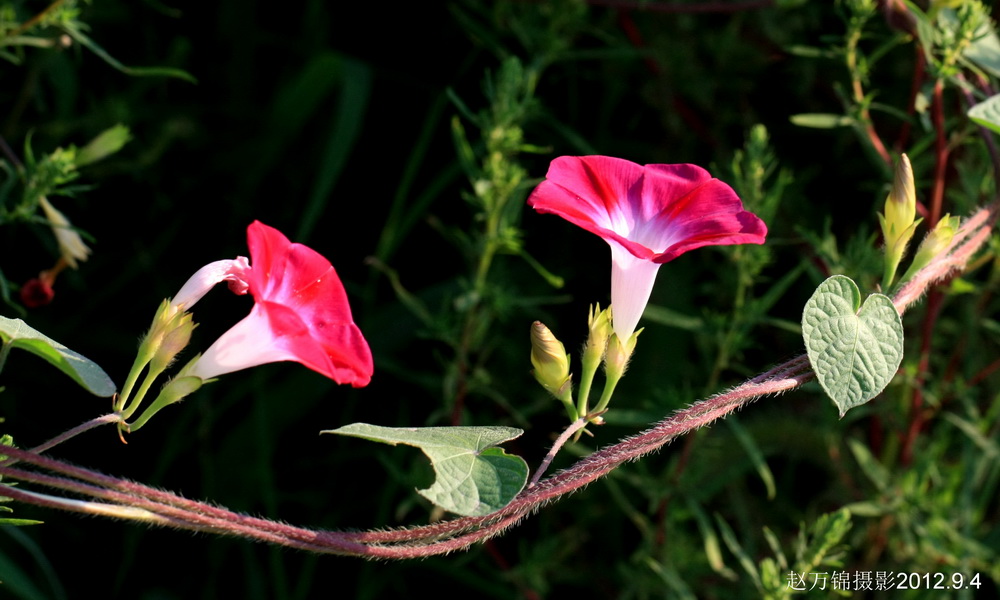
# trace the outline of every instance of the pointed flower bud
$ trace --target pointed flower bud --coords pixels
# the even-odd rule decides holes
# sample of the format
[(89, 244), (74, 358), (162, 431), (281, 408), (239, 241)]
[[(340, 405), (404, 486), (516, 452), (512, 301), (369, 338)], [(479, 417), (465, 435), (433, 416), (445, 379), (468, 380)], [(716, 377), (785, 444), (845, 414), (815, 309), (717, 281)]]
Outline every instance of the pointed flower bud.
[(915, 219), (916, 209), (915, 187), (911, 164), (907, 156), (903, 154), (896, 166), (893, 184), (886, 201), (883, 214), (878, 215), (882, 230), (885, 247), (885, 259), (883, 283), (883, 289), (888, 290), (892, 283), (899, 264), (906, 252), (906, 248), (914, 233), (916, 227), (923, 219)]
[(591, 365), (595, 371), (603, 358), (607, 347), (608, 341), (613, 331), (611, 320), (611, 311), (610, 307), (602, 311), (598, 303), (590, 308), (588, 319), (589, 334), (583, 353), (583, 362), (585, 372)]
[(183, 311), (178, 310), (165, 299), (159, 306), (149, 329), (141, 341), (137, 355), (137, 365), (144, 365), (150, 361), (162, 345), (165, 337), (170, 331), (174, 329), (179, 318), (183, 315)]
[(635, 348), (638, 336), (642, 330), (640, 329), (632, 334), (627, 341), (623, 343), (616, 335), (613, 335), (609, 341), (605, 358), (605, 369), (606, 375), (609, 380), (617, 380), (624, 374), (631, 356)]
[(545, 325), (536, 320), (531, 326), (531, 361), (534, 368), (533, 374), (537, 381), (551, 394), (561, 400), (569, 399), (571, 392), (571, 384), (569, 368), (569, 356), (566, 352), (564, 346)]
[(53, 231), (57, 241), (61, 256), (70, 267), (74, 269), (78, 268), (77, 261), (86, 261), (91, 251), (84, 243), (80, 235), (72, 226), (68, 219), (49, 202), (45, 197), (40, 197), (39, 202)]
[(126, 126), (119, 124), (105, 130), (83, 147), (76, 151), (74, 161), (77, 168), (91, 164), (119, 151), (131, 138), (129, 130)]
[(960, 218), (945, 214), (938, 222), (934, 229), (926, 235), (918, 248), (911, 265), (903, 277), (902, 281), (908, 280), (937, 256), (947, 249), (959, 228)]
[[(150, 387), (158, 376), (171, 365), (176, 357), (189, 343), (193, 330), (196, 326), (191, 315), (165, 299), (160, 305), (149, 329), (142, 339), (134, 362), (120, 394), (116, 396), (115, 411), (121, 411), (125, 418), (130, 417), (138, 408)], [(145, 369), (146, 378), (133, 397), (132, 391)]]
[(914, 221), (916, 210), (915, 186), (911, 163), (906, 154), (902, 154), (894, 172), (894, 180), (885, 207), (885, 220), (891, 231), (898, 235), (902, 234)]
[(177, 314), (171, 321), (170, 326), (164, 330), (159, 346), (155, 350), (149, 365), (150, 372), (159, 373), (166, 369), (180, 352), (188, 345), (193, 331), (196, 325), (193, 321), (191, 313), (183, 312)]

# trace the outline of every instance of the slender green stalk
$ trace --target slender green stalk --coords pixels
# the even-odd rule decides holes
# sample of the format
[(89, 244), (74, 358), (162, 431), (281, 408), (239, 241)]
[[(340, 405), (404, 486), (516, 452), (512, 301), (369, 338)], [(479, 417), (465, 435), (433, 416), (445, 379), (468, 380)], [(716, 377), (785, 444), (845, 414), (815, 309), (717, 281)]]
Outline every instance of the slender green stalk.
[(602, 394), (595, 408), (589, 414), (597, 415), (597, 416), (606, 411), (614, 391), (620, 379), (620, 376), (616, 377), (608, 375)]
[(587, 415), (589, 412), (589, 398), (593, 380), (600, 364), (600, 361), (583, 361), (581, 377), (578, 393), (578, 397), (576, 410), (578, 415)]
[(124, 419), (130, 418), (135, 412), (141, 404), (146, 394), (153, 383), (163, 371), (162, 369), (157, 372), (147, 371), (146, 375), (139, 389), (131, 400), (128, 407), (121, 412)]
[(12, 346), (12, 342), (3, 342), (0, 346), (0, 372), (2, 372), (8, 355)]
[[(135, 409), (138, 403), (141, 399), (130, 398), (132, 390), (138, 378), (150, 360), (150, 356), (143, 356), (141, 352), (136, 357), (122, 390), (116, 398), (115, 410), (123, 410), (130, 415)], [(126, 401), (128, 401), (128, 407), (124, 409)]]

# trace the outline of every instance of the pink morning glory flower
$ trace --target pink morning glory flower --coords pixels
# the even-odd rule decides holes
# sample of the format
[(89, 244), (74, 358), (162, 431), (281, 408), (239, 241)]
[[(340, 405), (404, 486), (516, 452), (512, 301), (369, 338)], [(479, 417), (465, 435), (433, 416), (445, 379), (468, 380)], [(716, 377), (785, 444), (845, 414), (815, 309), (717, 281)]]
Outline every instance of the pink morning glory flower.
[(353, 320), (345, 290), (330, 262), (311, 248), (290, 241), (278, 230), (256, 221), (248, 227), (249, 264), (244, 257), (210, 263), (198, 271), (182, 288), (172, 302), (175, 307), (186, 311), (217, 283), (228, 280), (231, 291), (239, 294), (250, 293), (256, 302), (249, 315), (221, 336), (185, 374), (206, 379), (270, 362), (291, 361), (300, 363), (340, 383), (361, 387), (369, 384), (373, 369), (372, 357), (368, 344)]
[(552, 161), (545, 179), (531, 194), (527, 203), (539, 212), (555, 214), (602, 237), (610, 245), (612, 253), (612, 319), (616, 335), (623, 343), (630, 338), (648, 301), (659, 267), (686, 252), (706, 245), (762, 244), (768, 231), (762, 220), (744, 209), (741, 200), (728, 185), (714, 178), (703, 168), (689, 164), (655, 164), (643, 166), (623, 159), (603, 156), (564, 157)]

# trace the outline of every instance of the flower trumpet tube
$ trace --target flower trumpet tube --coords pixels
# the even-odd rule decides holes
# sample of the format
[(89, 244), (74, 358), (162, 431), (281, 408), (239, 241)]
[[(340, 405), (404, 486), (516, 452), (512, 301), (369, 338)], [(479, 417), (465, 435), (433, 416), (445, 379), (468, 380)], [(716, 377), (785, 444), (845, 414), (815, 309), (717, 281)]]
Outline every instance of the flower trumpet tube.
[(692, 164), (655, 164), (643, 166), (623, 159), (603, 156), (564, 157), (552, 161), (545, 179), (531, 194), (527, 203), (539, 212), (555, 214), (601, 237), (610, 245), (612, 253), (612, 325), (619, 340), (630, 340), (648, 301), (659, 267), (690, 250), (709, 245), (763, 244), (768, 230), (763, 221), (743, 207), (741, 200), (728, 185), (712, 177), (706, 170)]

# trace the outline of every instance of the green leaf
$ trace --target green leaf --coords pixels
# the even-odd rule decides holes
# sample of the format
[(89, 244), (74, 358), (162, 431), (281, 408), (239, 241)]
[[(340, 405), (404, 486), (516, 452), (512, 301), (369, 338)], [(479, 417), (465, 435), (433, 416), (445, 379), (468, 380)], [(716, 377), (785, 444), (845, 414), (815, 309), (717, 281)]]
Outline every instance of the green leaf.
[(981, 431), (975, 424), (952, 413), (944, 413), (944, 418), (963, 432), (983, 451), (986, 456), (992, 460), (997, 460), (1000, 456), (1000, 445)]
[(121, 124), (118, 124), (105, 130), (83, 147), (76, 152), (74, 162), (76, 167), (82, 167), (98, 161), (119, 151), (131, 138), (129, 128)]
[[(984, 18), (973, 34), (972, 41), (962, 52), (962, 57), (972, 62), (978, 67), (994, 77), (1000, 77), (1000, 39), (991, 24), (990, 19)], [(938, 14), (938, 19), (943, 27), (955, 32), (961, 28), (960, 19), (956, 11), (945, 7)]]
[(374, 77), (372, 68), (361, 61), (341, 57), (342, 67), (337, 71), (340, 75), (340, 88), (337, 107), (328, 133), (326, 146), (320, 156), (319, 169), (307, 203), (301, 214), (297, 239), (308, 238), (328, 203), (335, 185), (361, 135), (365, 114), (370, 103)]
[(732, 529), (728, 524), (720, 515), (716, 513), (715, 518), (723, 539), (729, 549), (737, 558), (741, 565), (750, 577), (759, 592), (763, 592), (762, 582), (756, 565), (737, 539), (735, 534)]
[(880, 492), (884, 492), (889, 486), (891, 482), (891, 473), (885, 466), (880, 463), (867, 446), (855, 439), (848, 439), (847, 443), (855, 459), (865, 474)]
[(87, 390), (100, 397), (110, 397), (116, 390), (116, 386), (105, 372), (95, 363), (35, 330), (19, 319), (11, 319), (0, 316), (0, 339), (5, 346), (26, 350), (46, 360), (58, 368)]
[(418, 492), (433, 503), (451, 512), (465, 516), (483, 516), (503, 508), (523, 489), (528, 477), (528, 464), (520, 457), (506, 454), (497, 444), (517, 438), (524, 432), (520, 429), (505, 427), (447, 427), (401, 428), (384, 427), (362, 423), (355, 423), (340, 428), (321, 432), (352, 436), (393, 445), (402, 444), (418, 447), (430, 458), (437, 478), (432, 486)]
[(688, 505), (695, 519), (703, 541), (703, 547), (707, 561), (713, 570), (723, 577), (731, 581), (739, 580), (737, 573), (727, 566), (724, 560), (719, 542), (719, 538), (704, 511), (693, 498), (688, 497)]
[(900, 317), (889, 298), (881, 294), (871, 294), (860, 307), (861, 294), (855, 282), (844, 275), (835, 275), (823, 282), (805, 305), (802, 320), (803, 335), (809, 359), (822, 387), (839, 408), (841, 417), (850, 409), (863, 404), (875, 397), (886, 387), (895, 374), (903, 357), (903, 330)]
[(971, 107), (967, 113), (968, 117), (977, 124), (990, 129), (997, 133), (1000, 133), (1000, 94), (997, 94)]
[(45, 523), (42, 521), (30, 519), (9, 518), (0, 518), (0, 526), (24, 526), (41, 524)]
[(796, 565), (793, 569), (798, 572), (811, 572), (822, 564), (833, 566), (841, 566), (841, 562), (836, 549), (844, 537), (850, 530), (852, 525), (849, 511), (841, 507), (838, 511), (821, 515), (811, 527), (809, 544), (799, 548), (797, 554), (799, 554)]
[(793, 124), (804, 127), (826, 129), (853, 125), (856, 122), (852, 118), (844, 115), (823, 113), (803, 113), (790, 116), (790, 120)]
[(762, 453), (754, 440), (753, 436), (748, 433), (739, 422), (738, 419), (730, 418), (724, 421), (730, 428), (739, 442), (747, 456), (753, 464), (764, 485), (767, 492), (767, 498), (770, 500), (774, 499), (776, 494), (776, 488), (773, 475)]
[(82, 46), (88, 49), (116, 70), (131, 76), (157, 76), (178, 78), (191, 83), (197, 83), (196, 79), (191, 75), (180, 69), (165, 67), (128, 67), (114, 58), (99, 45), (87, 36), (73, 23), (65, 23), (62, 27), (65, 33)]
[[(1, 528), (0, 535), (9, 539), (0, 544), (0, 572), (2, 579), (0, 586), (6, 597), (17, 598), (23, 600), (46, 600), (59, 599), (68, 597), (52, 565), (35, 541), (21, 530), (16, 528)], [(44, 593), (40, 586), (46, 584)]]

